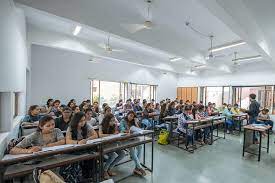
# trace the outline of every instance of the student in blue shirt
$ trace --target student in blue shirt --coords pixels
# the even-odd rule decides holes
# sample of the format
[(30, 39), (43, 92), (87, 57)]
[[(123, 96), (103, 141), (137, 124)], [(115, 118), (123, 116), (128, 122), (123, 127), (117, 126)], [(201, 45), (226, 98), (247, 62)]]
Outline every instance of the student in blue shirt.
[(232, 117), (233, 113), (228, 109), (228, 106), (230, 107), (232, 105), (228, 104), (228, 105), (225, 103), (223, 105), (223, 110), (222, 115), (226, 117), (226, 123), (225, 121), (226, 125), (226, 130), (228, 134), (231, 133), (233, 133), (233, 127), (234, 123), (232, 119)]
[(28, 111), (28, 115), (24, 116), (24, 118), (20, 121), (23, 122), (27, 122), (32, 123), (37, 122), (38, 124), (38, 122), (42, 116), (41, 114), (40, 116), (40, 107), (37, 105), (34, 105), (30, 106)]
[[(129, 111), (126, 116), (126, 117), (121, 120), (120, 125), (120, 132), (123, 133), (134, 133), (130, 131), (130, 129), (133, 125), (134, 126), (139, 128), (138, 121), (138, 120), (134, 111)], [(142, 150), (142, 145), (138, 145), (140, 146), (132, 147), (130, 149), (130, 155), (133, 160), (135, 164), (135, 169), (133, 170), (134, 174), (140, 175), (145, 177), (146, 173), (143, 169), (141, 165), (140, 161)]]

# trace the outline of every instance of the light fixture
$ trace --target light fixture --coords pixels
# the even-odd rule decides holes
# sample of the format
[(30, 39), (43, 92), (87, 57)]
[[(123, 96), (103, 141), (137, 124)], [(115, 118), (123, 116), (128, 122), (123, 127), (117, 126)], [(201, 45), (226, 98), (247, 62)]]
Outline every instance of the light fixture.
[(209, 49), (209, 52), (215, 52), (220, 51), (226, 49), (227, 49), (238, 46), (245, 44), (246, 44), (246, 42), (241, 40), (240, 41), (232, 42), (234, 43), (225, 44), (220, 46), (214, 47)]
[(74, 30), (73, 34), (74, 36), (78, 35), (82, 28), (81, 26), (77, 25)]
[(178, 57), (172, 57), (174, 58), (170, 58), (171, 63), (172, 62), (175, 62), (180, 60), (184, 58)]
[(260, 55), (255, 55), (257, 56), (252, 56), (239, 58), (231, 60), (234, 62), (239, 61), (246, 61), (251, 60), (260, 59), (263, 57)]
[(201, 68), (205, 68), (207, 66), (205, 65), (197, 65), (193, 67), (197, 69)]

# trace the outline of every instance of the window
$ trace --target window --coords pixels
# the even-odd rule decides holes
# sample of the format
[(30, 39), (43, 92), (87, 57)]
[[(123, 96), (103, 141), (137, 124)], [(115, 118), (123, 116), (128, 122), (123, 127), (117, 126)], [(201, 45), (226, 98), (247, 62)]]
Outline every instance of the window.
[(222, 106), (223, 94), (223, 87), (206, 87), (206, 104), (208, 104), (208, 102), (215, 103), (217, 107), (221, 107)]
[(121, 99), (125, 102), (128, 98), (134, 99), (138, 99), (138, 98), (142, 100), (144, 99), (148, 100), (155, 99), (156, 101), (156, 85), (149, 85), (132, 83), (116, 82), (104, 81), (96, 80), (92, 80), (91, 83), (91, 98), (93, 102), (96, 101), (101, 105), (104, 103), (108, 103), (113, 108), (120, 98)]
[(13, 116), (15, 117), (19, 115), (19, 97), (20, 93), (18, 92), (14, 92), (14, 115)]
[(224, 103), (231, 104), (231, 98), (230, 87), (223, 87), (223, 99), (222, 103)]

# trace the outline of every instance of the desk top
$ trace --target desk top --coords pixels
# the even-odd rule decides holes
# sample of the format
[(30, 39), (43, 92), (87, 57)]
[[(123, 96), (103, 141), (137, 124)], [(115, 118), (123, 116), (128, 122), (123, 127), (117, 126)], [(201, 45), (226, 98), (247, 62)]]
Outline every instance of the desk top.
[(238, 114), (233, 114), (232, 117), (243, 117), (249, 115), (246, 113), (242, 113)]
[(264, 132), (271, 128), (271, 126), (263, 125), (257, 126), (253, 126), (255, 125), (252, 124), (244, 126), (244, 129), (252, 130), (255, 131)]

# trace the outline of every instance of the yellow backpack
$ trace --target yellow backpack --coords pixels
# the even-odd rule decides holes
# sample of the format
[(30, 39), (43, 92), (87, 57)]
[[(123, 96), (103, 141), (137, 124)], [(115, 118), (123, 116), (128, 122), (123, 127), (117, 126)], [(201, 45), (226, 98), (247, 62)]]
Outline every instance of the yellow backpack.
[(161, 130), (159, 135), (158, 138), (158, 144), (165, 145), (169, 144), (168, 143), (169, 132), (166, 130)]

